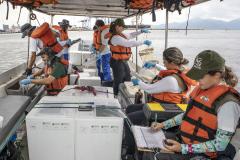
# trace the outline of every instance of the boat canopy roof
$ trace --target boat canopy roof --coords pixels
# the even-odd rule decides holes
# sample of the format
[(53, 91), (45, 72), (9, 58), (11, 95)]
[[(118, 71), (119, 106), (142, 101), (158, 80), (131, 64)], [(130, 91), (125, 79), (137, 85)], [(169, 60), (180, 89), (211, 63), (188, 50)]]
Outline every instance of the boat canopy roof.
[[(97, 17), (116, 18), (121, 17), (123, 18), (132, 16), (138, 13), (139, 13), (139, 9), (128, 9), (128, 7), (126, 4), (126, 0), (57, 0), (58, 3), (53, 5), (54, 4), (45, 5), (45, 4), (35, 9), (37, 11), (50, 15), (61, 15), (82, 16)], [(195, 0), (195, 3), (192, 5), (197, 5), (197, 4), (205, 2), (210, 0)], [(149, 12), (152, 10), (150, 9), (146, 10), (144, 10), (143, 13), (145, 12)]]

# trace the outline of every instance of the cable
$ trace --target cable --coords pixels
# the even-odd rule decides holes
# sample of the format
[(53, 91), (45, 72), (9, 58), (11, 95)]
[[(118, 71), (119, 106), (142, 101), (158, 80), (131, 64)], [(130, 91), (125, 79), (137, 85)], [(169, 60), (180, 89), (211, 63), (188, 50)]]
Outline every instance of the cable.
[(186, 31), (185, 33), (187, 37), (188, 27), (189, 23), (189, 19), (191, 11), (191, 7), (190, 5), (189, 9), (187, 21), (185, 32)]

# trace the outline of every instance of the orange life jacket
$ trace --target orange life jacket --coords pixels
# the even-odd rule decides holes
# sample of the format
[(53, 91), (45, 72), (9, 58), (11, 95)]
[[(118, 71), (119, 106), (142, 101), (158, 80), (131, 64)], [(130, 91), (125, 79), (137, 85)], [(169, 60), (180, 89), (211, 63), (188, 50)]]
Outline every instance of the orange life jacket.
[(96, 50), (98, 51), (100, 49), (100, 45), (97, 44), (97, 42), (98, 30), (96, 30), (95, 32), (94, 30), (93, 37), (93, 44)]
[(65, 41), (69, 39), (68, 34), (68, 32), (63, 30), (60, 26), (55, 25), (53, 26), (52, 27), (52, 28), (58, 31), (60, 35), (60, 37), (59, 37), (61, 41)]
[(191, 5), (195, 4), (196, 2), (196, 0), (184, 0), (185, 2)]
[(113, 35), (109, 32), (106, 34), (105, 34), (104, 38), (107, 39), (108, 39)]
[[(129, 60), (129, 59), (131, 56), (132, 52), (130, 47), (118, 46), (120, 45), (116, 46), (112, 45), (111, 42), (112, 37), (116, 35), (112, 35), (109, 40), (110, 50), (111, 50), (112, 58), (115, 60)], [(127, 39), (125, 35), (121, 34), (116, 34), (118, 35), (126, 39)]]
[(101, 35), (103, 30), (104, 30), (110, 27), (109, 25), (105, 25), (101, 27), (100, 27), (99, 31), (97, 33), (96, 40), (97, 48), (95, 49), (99, 50), (102, 45)]
[[(182, 123), (180, 128), (181, 134), (182, 139), (185, 144), (196, 144), (214, 139), (215, 137), (218, 126), (217, 121), (217, 111), (219, 106), (216, 103), (216, 101), (222, 99), (220, 98), (228, 93), (230, 93), (234, 95), (238, 98), (240, 99), (240, 96), (238, 92), (234, 89), (228, 86), (224, 85), (218, 85), (216, 86), (206, 90), (202, 90), (199, 86), (195, 88), (191, 94), (190, 93), (191, 100), (189, 101), (187, 109), (184, 115)], [(205, 153), (211, 158), (216, 158), (217, 153)]]
[(38, 39), (42, 40), (44, 47), (51, 47), (52, 49), (56, 54), (60, 52), (61, 50), (62, 52), (63, 47), (58, 43), (56, 38), (54, 34), (50, 28), (48, 23), (44, 22), (46, 23), (44, 23), (33, 31), (31, 35), (32, 38), (40, 38)]
[(56, 4), (58, 3), (57, 0), (10, 0), (10, 2), (14, 5), (12, 6), (21, 5), (26, 6), (39, 7), (44, 4)]
[(129, 4), (131, 9), (145, 9), (146, 10), (151, 8), (153, 3), (153, 0), (131, 0), (130, 4)]
[(182, 72), (178, 70), (164, 70), (160, 71), (157, 77), (158, 77), (158, 80), (160, 80), (165, 77), (169, 76), (174, 75), (178, 76), (182, 81), (186, 88), (183, 92), (179, 93), (165, 92), (153, 94), (150, 96), (152, 96), (152, 100), (158, 102), (173, 103), (177, 104), (186, 103), (185, 101), (188, 99), (186, 93), (190, 90), (191, 86), (197, 85), (196, 84), (196, 82), (188, 77)]
[[(46, 92), (47, 90), (48, 95), (53, 95), (51, 96), (57, 95), (67, 84), (68, 86), (68, 78), (67, 73), (66, 75), (60, 78), (56, 79), (50, 84), (45, 86)], [(44, 71), (45, 77), (48, 77), (52, 72), (52, 67), (51, 67), (47, 65), (44, 67)]]

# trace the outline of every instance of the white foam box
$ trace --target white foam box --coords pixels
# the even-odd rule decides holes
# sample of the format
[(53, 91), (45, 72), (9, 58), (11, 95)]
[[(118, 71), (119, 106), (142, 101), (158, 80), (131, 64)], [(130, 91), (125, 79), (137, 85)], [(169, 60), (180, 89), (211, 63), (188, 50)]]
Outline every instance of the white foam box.
[[(90, 74), (86, 72), (80, 72), (82, 73), (75, 74), (71, 74), (70, 77), (70, 85), (75, 85), (75, 82), (78, 77), (80, 78), (81, 77), (90, 77)], [(77, 84), (79, 84), (79, 80), (77, 80)]]
[(96, 69), (92, 69), (84, 68), (83, 71), (85, 73), (89, 73), (91, 77), (92, 76), (97, 76), (97, 70)]
[(86, 91), (82, 91), (78, 89), (73, 89), (78, 85), (68, 85), (63, 88), (62, 92), (59, 93), (58, 96), (71, 96), (84, 97), (91, 98), (89, 97), (106, 98), (110, 98), (114, 99), (113, 88), (111, 87), (95, 86), (93, 86), (96, 92), (96, 97), (92, 92)]
[(71, 64), (76, 65), (82, 65), (82, 52), (80, 51), (71, 51), (70, 54), (70, 60)]
[(82, 77), (84, 76), (80, 77), (78, 81), (79, 81), (78, 84), (78, 85), (83, 86), (101, 86), (101, 82), (100, 77), (95, 76), (87, 77)]

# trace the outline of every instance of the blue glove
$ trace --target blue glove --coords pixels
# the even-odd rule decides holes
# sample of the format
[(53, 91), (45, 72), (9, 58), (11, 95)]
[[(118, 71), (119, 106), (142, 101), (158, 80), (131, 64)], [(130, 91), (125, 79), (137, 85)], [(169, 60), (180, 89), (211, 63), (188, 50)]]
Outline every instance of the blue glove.
[(151, 62), (147, 62), (142, 66), (145, 68), (149, 68), (147, 69), (152, 68), (156, 66), (156, 64)]
[(34, 76), (33, 75), (29, 75), (28, 77), (27, 75), (27, 79), (34, 79)]
[(96, 55), (96, 60), (100, 60), (102, 57), (103, 56), (99, 53), (97, 54)]
[(66, 45), (71, 46), (72, 42), (71, 39), (69, 39), (66, 41)]
[(97, 52), (95, 47), (91, 46), (90, 51), (92, 54), (96, 54), (96, 52)]
[(30, 84), (32, 80), (30, 79), (24, 79), (19, 82), (21, 86), (24, 86)]
[(141, 28), (141, 33), (151, 33), (147, 28), (143, 28), (142, 30)]
[(131, 80), (134, 86), (139, 85), (140, 80), (138, 79), (133, 79)]
[(145, 40), (143, 43), (146, 45), (150, 46), (152, 43), (150, 40)]

